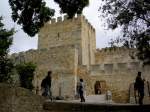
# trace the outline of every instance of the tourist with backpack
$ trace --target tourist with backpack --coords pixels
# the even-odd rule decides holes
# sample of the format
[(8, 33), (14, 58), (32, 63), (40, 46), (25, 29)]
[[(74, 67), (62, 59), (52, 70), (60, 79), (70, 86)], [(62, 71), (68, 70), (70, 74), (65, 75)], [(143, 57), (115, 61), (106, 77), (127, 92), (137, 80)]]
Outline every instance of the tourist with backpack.
[(51, 76), (52, 72), (50, 71), (48, 71), (48, 73), (46, 77), (42, 80), (41, 87), (43, 89), (42, 96), (49, 97), (50, 97), (51, 101), (52, 99), (51, 86)]

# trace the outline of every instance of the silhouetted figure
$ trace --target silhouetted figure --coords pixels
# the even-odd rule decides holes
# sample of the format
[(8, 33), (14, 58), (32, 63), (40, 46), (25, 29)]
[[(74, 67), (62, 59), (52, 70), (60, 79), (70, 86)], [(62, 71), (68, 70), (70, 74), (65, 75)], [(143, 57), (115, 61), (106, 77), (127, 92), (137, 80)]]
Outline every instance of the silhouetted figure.
[(138, 103), (141, 105), (143, 105), (144, 91), (144, 79), (141, 78), (141, 72), (138, 72), (138, 74), (135, 81), (134, 87), (135, 91), (137, 90), (138, 91), (139, 101)]
[(84, 84), (83, 79), (80, 79), (79, 90), (79, 91), (81, 102), (85, 102), (84, 93), (85, 89), (84, 91)]
[(49, 96), (52, 101), (51, 85), (51, 76), (52, 72), (50, 71), (48, 71), (48, 73), (46, 77), (42, 80), (41, 86), (43, 90), (42, 96), (46, 96), (45, 97)]

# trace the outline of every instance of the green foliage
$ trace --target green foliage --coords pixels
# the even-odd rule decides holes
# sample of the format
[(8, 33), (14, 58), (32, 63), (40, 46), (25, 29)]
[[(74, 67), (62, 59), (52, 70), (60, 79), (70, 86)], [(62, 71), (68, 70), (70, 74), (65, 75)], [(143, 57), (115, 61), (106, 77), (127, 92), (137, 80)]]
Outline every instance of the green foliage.
[(13, 68), (13, 64), (11, 60), (8, 58), (8, 54), (9, 48), (12, 43), (12, 36), (14, 33), (14, 29), (8, 30), (7, 31), (4, 27), (3, 29), (4, 25), (1, 21), (2, 21), (2, 17), (0, 17), (0, 82), (8, 82), (11, 78), (11, 73)]
[(89, 4), (89, 0), (54, 0), (55, 2), (59, 4), (59, 6), (61, 9), (61, 13), (67, 13), (70, 19), (71, 18), (77, 13), (77, 14), (81, 14), (84, 7), (88, 5)]
[(145, 64), (150, 62), (150, 55), (147, 54), (149, 54), (150, 40), (149, 38), (150, 34), (150, 0), (102, 0), (104, 5), (101, 6), (100, 9), (102, 12), (104, 17), (107, 19), (108, 27), (112, 29), (116, 29), (117, 27), (121, 27), (123, 32), (123, 36), (112, 42), (111, 42), (114, 46), (118, 41), (120, 42), (125, 46), (131, 48), (137, 48), (138, 52), (137, 54), (138, 58), (144, 62)]
[(18, 71), (21, 86), (22, 87), (32, 90), (33, 88), (32, 80), (33, 80), (35, 68), (36, 68), (36, 65), (30, 62), (28, 63), (24, 63), (16, 65), (17, 73)]
[(136, 34), (132, 36), (135, 37), (137, 44), (136, 42), (137, 48), (139, 51), (137, 53), (138, 58), (143, 61), (144, 65), (149, 64), (150, 64), (150, 29), (149, 29), (144, 32), (140, 34), (138, 34), (134, 33)]
[(43, 26), (45, 22), (49, 21), (54, 14), (55, 11), (54, 10), (47, 7), (46, 8), (46, 3), (42, 0), (9, 0), (9, 3), (11, 7), (12, 11), (12, 17), (13, 21), (22, 26), (22, 28), (26, 34), (27, 33), (29, 36), (33, 36), (40, 31), (38, 30)]

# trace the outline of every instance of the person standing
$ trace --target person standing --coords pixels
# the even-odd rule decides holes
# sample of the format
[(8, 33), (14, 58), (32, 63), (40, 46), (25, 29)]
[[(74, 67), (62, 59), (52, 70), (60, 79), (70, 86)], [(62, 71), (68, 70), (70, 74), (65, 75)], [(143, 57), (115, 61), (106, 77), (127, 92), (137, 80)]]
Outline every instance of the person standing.
[(138, 72), (137, 76), (135, 80), (135, 85), (134, 86), (135, 92), (137, 89), (138, 93), (139, 99), (138, 103), (141, 105), (143, 105), (144, 91), (144, 81), (146, 80), (142, 79), (141, 74), (141, 72)]
[(42, 96), (46, 96), (45, 97), (49, 96), (52, 101), (51, 85), (51, 77), (52, 71), (48, 71), (47, 76), (42, 80), (41, 87), (43, 90)]
[(80, 79), (79, 92), (81, 101), (79, 102), (85, 102), (84, 94), (85, 90), (84, 91), (85, 87), (84, 89), (85, 86), (83, 80), (84, 79)]

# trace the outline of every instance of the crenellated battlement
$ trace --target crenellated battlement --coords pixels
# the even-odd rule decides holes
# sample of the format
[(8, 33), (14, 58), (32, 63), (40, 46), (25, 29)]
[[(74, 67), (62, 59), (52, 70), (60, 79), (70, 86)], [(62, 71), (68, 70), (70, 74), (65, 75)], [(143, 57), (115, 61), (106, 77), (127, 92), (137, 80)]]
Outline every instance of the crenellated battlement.
[(96, 48), (96, 53), (100, 53), (104, 54), (102, 53), (107, 54), (111, 54), (123, 52), (126, 53), (124, 52), (134, 51), (136, 49), (130, 49), (126, 47), (105, 47), (107, 48), (97, 49)]
[(27, 51), (23, 51), (18, 53), (14, 53), (10, 56), (13, 57), (17, 57), (21, 55), (25, 55), (29, 53), (32, 54), (37, 52), (37, 50), (33, 49), (31, 49)]
[[(67, 15), (63, 15), (65, 16), (56, 17), (58, 18), (53, 18), (50, 20), (50, 24), (53, 24), (66, 21), (67, 20), (69, 20)], [(78, 17), (75, 17), (71, 20), (74, 20), (78, 18), (80, 18), (79, 14)]]
[(136, 49), (129, 49), (125, 47), (108, 47), (110, 48), (97, 49), (95, 54), (96, 64), (103, 63), (117, 63), (121, 62), (119, 63), (130, 62), (136, 61), (138, 60), (136, 56), (135, 55)]
[(91, 30), (95, 32), (95, 29), (89, 22), (85, 17), (84, 15), (77, 14), (76, 16), (71, 19), (68, 19), (68, 16), (66, 15), (55, 18), (52, 18), (48, 23), (47, 21), (46, 25), (57, 24), (59, 24), (67, 21), (71, 21), (74, 22), (78, 20), (84, 21), (89, 27)]

